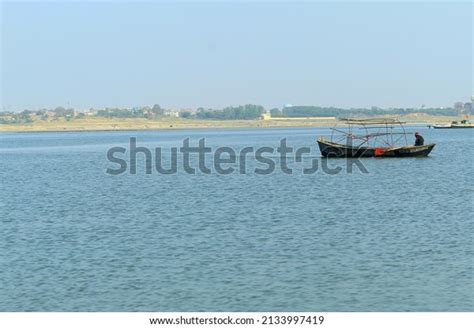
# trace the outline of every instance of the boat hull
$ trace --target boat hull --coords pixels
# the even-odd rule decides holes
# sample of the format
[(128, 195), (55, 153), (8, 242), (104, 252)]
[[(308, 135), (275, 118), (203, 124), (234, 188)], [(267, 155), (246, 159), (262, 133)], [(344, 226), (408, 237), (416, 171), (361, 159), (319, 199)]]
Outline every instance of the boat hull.
[(436, 144), (431, 144), (420, 146), (407, 146), (395, 148), (385, 148), (363, 147), (353, 147), (321, 140), (318, 140), (318, 144), (323, 157), (337, 157), (341, 158), (368, 157), (419, 157), (428, 156)]

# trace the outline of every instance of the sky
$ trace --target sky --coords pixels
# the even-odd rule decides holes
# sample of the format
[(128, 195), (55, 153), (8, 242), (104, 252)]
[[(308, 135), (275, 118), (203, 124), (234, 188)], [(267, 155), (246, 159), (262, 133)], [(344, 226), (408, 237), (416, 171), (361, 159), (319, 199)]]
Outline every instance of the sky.
[(59, 106), (81, 109), (111, 107), (128, 107), (158, 104), (167, 108), (215, 108), (252, 103), (271, 108), (287, 104), (329, 106), (349, 108), (378, 106), (383, 107), (450, 107), (457, 101), (467, 102), (473, 93), (473, 6), (471, 2), (458, 3), (290, 2), (118, 2), (70, 2), (1, 2), (1, 110), (14, 110), (52, 108)]

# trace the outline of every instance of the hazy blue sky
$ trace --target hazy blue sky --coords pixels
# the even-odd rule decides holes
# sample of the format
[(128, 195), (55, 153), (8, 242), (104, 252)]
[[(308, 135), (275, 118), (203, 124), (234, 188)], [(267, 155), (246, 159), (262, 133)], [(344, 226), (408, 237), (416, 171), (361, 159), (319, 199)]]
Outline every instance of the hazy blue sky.
[(2, 3), (2, 109), (16, 110), (70, 105), (77, 108), (150, 105), (157, 103), (166, 107), (219, 107), (249, 103), (262, 104), (268, 108), (288, 103), (298, 104), (351, 107), (389, 106), (449, 106), (458, 100), (467, 101), (473, 92), (472, 3), (393, 3), (389, 4), (363, 3), (296, 3), (285, 2), (263, 3), (219, 3), (215, 2), (173, 3), (55, 3)]

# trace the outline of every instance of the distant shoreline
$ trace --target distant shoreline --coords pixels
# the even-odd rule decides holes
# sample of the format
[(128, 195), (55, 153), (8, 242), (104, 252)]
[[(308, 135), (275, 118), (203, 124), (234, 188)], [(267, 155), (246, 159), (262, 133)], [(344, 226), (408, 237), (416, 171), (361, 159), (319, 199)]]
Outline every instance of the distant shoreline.
[[(224, 129), (257, 128), (324, 128), (333, 127), (337, 122), (337, 120), (329, 118), (312, 119), (308, 118), (295, 119), (261, 120), (204, 120), (171, 118), (158, 120), (132, 119), (88, 118), (84, 119), (76, 119), (69, 121), (63, 120), (41, 121), (25, 124), (0, 124), (0, 133), (29, 133), (52, 132), (100, 132), (123, 131), (164, 131), (190, 129)], [(422, 115), (409, 115), (398, 117), (410, 126), (416, 125), (417, 126), (448, 123), (455, 120), (459, 120), (459, 117), (436, 116)]]

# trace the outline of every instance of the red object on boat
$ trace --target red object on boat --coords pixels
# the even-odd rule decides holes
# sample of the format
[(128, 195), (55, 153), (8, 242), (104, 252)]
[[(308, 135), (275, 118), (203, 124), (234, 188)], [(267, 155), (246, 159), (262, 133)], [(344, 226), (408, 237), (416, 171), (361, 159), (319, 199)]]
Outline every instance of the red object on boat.
[(382, 148), (375, 148), (375, 156), (380, 156), (384, 154), (385, 152), (386, 151)]

